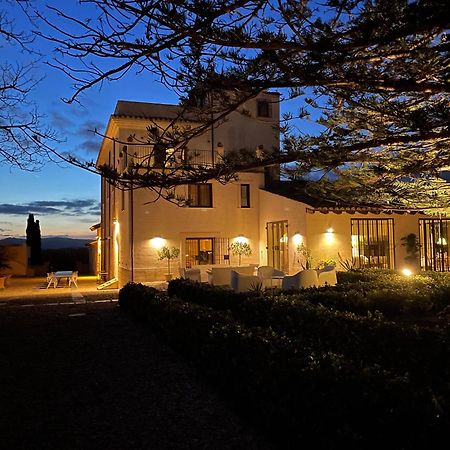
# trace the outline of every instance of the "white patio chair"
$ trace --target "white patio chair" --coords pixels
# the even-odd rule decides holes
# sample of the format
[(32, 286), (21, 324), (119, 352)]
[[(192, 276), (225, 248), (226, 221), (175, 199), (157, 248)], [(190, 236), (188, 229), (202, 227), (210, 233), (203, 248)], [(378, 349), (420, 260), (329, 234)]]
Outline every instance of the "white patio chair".
[(51, 273), (47, 273), (47, 279), (46, 277), (47, 286), (47, 290), (53, 283), (53, 287), (56, 288), (58, 283), (58, 281), (56, 277), (54, 276), (54, 272), (49, 272)]
[(230, 283), (233, 290), (237, 293), (247, 292), (258, 288), (261, 284), (260, 278), (254, 275), (243, 275), (234, 270), (231, 270), (231, 279)]
[(337, 279), (335, 266), (330, 265), (326, 265), (323, 269), (319, 269), (317, 270), (319, 283), (319, 286), (323, 286), (327, 285), (329, 286), (333, 286), (337, 284)]
[(319, 286), (319, 281), (317, 271), (312, 269), (303, 270), (292, 276), (287, 276), (282, 279), (282, 290), (298, 289), (303, 288), (315, 287)]
[(77, 283), (78, 281), (78, 271), (74, 271), (72, 275), (68, 278), (69, 282), (69, 288), (73, 282), (74, 285), (75, 284), (76, 287), (78, 287)]
[(194, 281), (201, 282), (201, 274), (200, 269), (192, 268), (180, 268), (179, 270), (181, 278), (188, 279)]
[(261, 280), (263, 288), (272, 288), (273, 286), (273, 282), (272, 277), (278, 277), (285, 276), (286, 274), (280, 270), (274, 268), (270, 266), (260, 266), (257, 271), (259, 279)]

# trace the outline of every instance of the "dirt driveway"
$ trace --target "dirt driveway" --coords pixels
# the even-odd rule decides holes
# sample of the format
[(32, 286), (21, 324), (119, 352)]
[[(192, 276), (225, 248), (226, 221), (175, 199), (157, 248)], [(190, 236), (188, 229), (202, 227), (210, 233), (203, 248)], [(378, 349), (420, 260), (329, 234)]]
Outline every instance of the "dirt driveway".
[(199, 380), (194, 371), (157, 337), (123, 314), (114, 303), (100, 303), (21, 306), (9, 303), (0, 307), (0, 447), (6, 449), (187, 449), (269, 449), (264, 440), (238, 419), (221, 399)]

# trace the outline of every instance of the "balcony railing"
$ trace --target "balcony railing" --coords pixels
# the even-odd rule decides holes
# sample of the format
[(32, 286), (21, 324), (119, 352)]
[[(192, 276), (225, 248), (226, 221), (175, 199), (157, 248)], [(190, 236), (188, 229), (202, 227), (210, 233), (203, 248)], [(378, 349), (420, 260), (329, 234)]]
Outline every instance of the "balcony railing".
[(155, 169), (183, 167), (190, 166), (202, 166), (211, 167), (218, 163), (221, 159), (220, 154), (217, 150), (205, 149), (186, 149), (182, 150), (166, 149), (158, 149), (154, 146), (146, 145), (128, 145), (123, 148), (121, 154), (124, 161), (122, 166), (126, 167), (131, 163), (137, 164), (144, 168), (155, 168)]

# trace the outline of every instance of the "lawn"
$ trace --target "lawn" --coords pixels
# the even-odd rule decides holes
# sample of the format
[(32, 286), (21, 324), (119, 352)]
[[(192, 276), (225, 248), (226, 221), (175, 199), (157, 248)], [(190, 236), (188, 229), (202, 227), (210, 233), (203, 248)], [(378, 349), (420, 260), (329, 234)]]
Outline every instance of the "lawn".
[(195, 363), (201, 373), (230, 398), (234, 399), (236, 409), (256, 424), (281, 448), (295, 448), (306, 443), (314, 443), (319, 448), (370, 448), (388, 444), (396, 448), (424, 448), (449, 437), (450, 376), (449, 309), (450, 277), (446, 274), (423, 274), (408, 278), (390, 272), (362, 271), (339, 274), (338, 286), (284, 293), (278, 292), (240, 294), (184, 280), (172, 280), (166, 295), (141, 285), (129, 284), (120, 291), (119, 302), (123, 309), (146, 321), (151, 328), (157, 330), (179, 351)]

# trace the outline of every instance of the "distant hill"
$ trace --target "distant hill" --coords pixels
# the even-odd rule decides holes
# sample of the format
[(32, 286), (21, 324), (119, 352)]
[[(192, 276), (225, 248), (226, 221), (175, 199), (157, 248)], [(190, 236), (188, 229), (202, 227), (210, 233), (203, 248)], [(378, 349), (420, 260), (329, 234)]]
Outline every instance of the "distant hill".
[[(50, 249), (73, 248), (79, 248), (83, 247), (92, 240), (88, 239), (78, 239), (66, 237), (42, 237), (42, 250)], [(25, 244), (26, 240), (22, 238), (6, 238), (0, 241), (0, 245), (20, 245)]]

